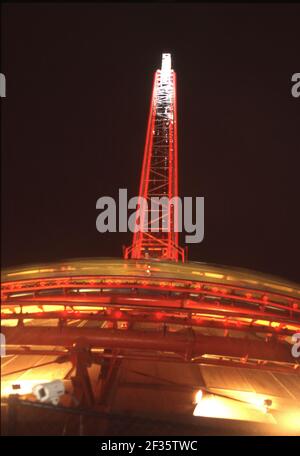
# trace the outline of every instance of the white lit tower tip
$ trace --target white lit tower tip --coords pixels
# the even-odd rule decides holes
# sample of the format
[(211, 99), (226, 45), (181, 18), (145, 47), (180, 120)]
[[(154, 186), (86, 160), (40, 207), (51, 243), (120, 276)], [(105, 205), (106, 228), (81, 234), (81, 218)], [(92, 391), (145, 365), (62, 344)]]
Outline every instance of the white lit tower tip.
[(171, 70), (171, 54), (169, 53), (163, 53), (162, 56), (162, 60), (161, 71), (164, 72), (170, 72)]

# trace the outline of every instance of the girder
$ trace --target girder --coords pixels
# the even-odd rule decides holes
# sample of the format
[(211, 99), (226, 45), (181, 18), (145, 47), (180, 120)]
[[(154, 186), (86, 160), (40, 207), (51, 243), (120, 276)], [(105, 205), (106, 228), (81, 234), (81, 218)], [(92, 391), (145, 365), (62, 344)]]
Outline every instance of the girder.
[[(177, 119), (176, 96), (176, 76), (174, 71), (171, 67), (171, 54), (162, 54), (162, 68), (155, 72), (148, 124), (139, 194), (139, 205), (140, 211), (137, 216), (132, 246), (125, 248), (124, 257), (137, 259), (146, 258), (158, 258), (176, 261), (180, 260), (184, 261), (184, 250), (178, 246), (178, 210), (176, 198), (172, 204), (161, 203), (160, 207), (155, 205), (154, 199), (166, 197), (170, 200), (178, 196), (177, 149)], [(147, 208), (143, 202), (147, 202)]]
[(58, 345), (72, 348), (79, 340), (82, 345), (86, 341), (87, 346), (113, 349), (117, 348), (139, 350), (169, 352), (182, 354), (188, 359), (198, 356), (209, 355), (232, 356), (242, 358), (247, 358), (271, 361), (292, 363), (294, 362), (289, 345), (273, 340), (269, 342), (247, 339), (236, 340), (229, 337), (209, 336), (193, 332), (184, 334), (156, 332), (154, 338), (152, 332), (130, 330), (124, 331), (120, 330), (99, 328), (55, 327), (5, 327), (4, 332), (8, 344), (13, 343), (17, 340), (19, 345), (49, 346)]

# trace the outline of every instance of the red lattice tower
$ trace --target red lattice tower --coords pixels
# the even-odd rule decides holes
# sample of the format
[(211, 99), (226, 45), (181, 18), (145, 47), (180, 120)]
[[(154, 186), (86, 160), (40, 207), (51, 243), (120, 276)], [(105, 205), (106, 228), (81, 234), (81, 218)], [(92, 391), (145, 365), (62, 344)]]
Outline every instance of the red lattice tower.
[(162, 54), (162, 67), (155, 72), (146, 139), (139, 193), (139, 200), (132, 245), (124, 249), (124, 257), (136, 259), (147, 258), (156, 258), (176, 261), (180, 260), (184, 261), (184, 249), (178, 246), (178, 211), (179, 207), (177, 199), (178, 195), (177, 130), (176, 87), (176, 75), (171, 66), (171, 54)]

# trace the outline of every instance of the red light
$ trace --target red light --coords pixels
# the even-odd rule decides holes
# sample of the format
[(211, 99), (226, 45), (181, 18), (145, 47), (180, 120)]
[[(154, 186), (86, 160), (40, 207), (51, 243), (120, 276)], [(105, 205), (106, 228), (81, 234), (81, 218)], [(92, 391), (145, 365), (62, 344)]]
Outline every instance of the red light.
[(212, 290), (215, 294), (216, 293), (218, 292), (218, 288), (217, 287), (213, 287)]
[(251, 299), (252, 297), (252, 293), (246, 293), (246, 295), (245, 295), (247, 299)]
[(164, 314), (161, 312), (156, 312), (155, 314), (155, 318), (158, 320), (162, 320), (164, 318)]
[(264, 302), (267, 302), (268, 300), (268, 296), (264, 295), (262, 299), (263, 299)]
[(119, 319), (123, 316), (123, 313), (119, 310), (115, 311), (113, 314), (114, 318)]

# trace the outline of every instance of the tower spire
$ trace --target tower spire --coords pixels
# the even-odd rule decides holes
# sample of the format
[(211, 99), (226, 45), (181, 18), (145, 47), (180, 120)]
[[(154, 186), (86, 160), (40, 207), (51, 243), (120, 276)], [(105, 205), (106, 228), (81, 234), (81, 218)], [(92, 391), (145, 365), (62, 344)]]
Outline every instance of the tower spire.
[(137, 259), (146, 258), (156, 258), (176, 261), (180, 260), (184, 261), (184, 249), (178, 246), (178, 197), (177, 150), (177, 121), (176, 98), (176, 75), (171, 65), (171, 54), (163, 53), (161, 68), (155, 71), (144, 153), (139, 192), (139, 200), (132, 245), (124, 249), (124, 257)]

